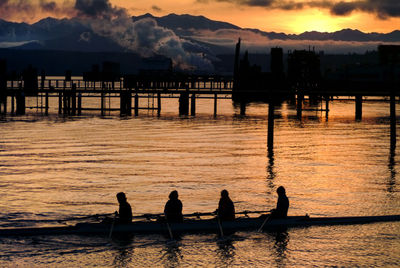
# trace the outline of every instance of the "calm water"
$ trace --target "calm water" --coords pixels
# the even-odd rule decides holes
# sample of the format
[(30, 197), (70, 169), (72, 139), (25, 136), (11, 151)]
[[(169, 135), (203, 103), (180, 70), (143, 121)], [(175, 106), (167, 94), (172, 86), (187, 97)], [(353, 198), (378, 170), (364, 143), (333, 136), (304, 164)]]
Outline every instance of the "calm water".
[[(213, 104), (211, 100), (197, 100), (197, 117), (182, 118), (177, 115), (177, 99), (163, 100), (163, 110), (160, 118), (151, 112), (141, 111), (139, 117), (121, 118), (115, 113), (102, 118), (93, 112), (80, 117), (66, 118), (56, 116), (56, 103), (48, 118), (29, 110), (27, 116), (2, 118), (0, 122), (0, 227), (33, 226), (53, 224), (55, 220), (116, 211), (117, 207), (115, 193), (125, 191), (135, 214), (162, 212), (170, 190), (177, 189), (184, 204), (184, 213), (215, 211), (221, 189), (228, 189), (238, 211), (247, 210), (267, 210), (275, 207), (277, 186), (284, 185), (291, 202), (290, 215), (338, 216), (400, 214), (400, 184), (398, 176), (399, 150), (391, 155), (389, 147), (389, 104), (380, 102), (366, 102), (363, 107), (363, 122), (354, 121), (354, 102), (339, 101), (331, 102), (329, 119), (322, 112), (305, 111), (302, 120), (296, 119), (296, 111), (286, 102), (276, 110), (275, 133), (275, 148), (273, 158), (266, 156), (268, 104), (253, 104), (248, 107), (246, 116), (241, 118), (230, 100), (219, 101), (217, 118), (212, 115)], [(271, 266), (276, 267), (332, 266), (400, 266), (400, 223), (381, 223), (365, 225), (298, 228), (279, 233), (238, 232), (231, 237), (229, 242), (219, 243), (216, 234), (183, 235), (177, 245), (166, 245), (167, 237), (160, 235), (137, 236), (128, 238), (115, 237), (111, 240), (105, 237), (65, 236), (46, 236), (26, 238), (0, 238), (0, 266), (31, 265), (42, 266), (189, 267)], [(90, 100), (83, 106), (96, 105), (96, 100)]]

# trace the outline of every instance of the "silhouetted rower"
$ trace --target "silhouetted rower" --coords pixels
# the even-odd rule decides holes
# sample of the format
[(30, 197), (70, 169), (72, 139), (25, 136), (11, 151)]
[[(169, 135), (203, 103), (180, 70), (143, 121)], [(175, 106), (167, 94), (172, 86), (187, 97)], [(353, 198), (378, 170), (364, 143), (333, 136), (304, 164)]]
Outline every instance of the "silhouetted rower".
[(289, 201), (287, 196), (286, 195), (285, 187), (281, 186), (277, 188), (278, 199), (276, 209), (273, 209), (271, 212), (271, 218), (286, 218), (287, 216), (289, 205)]
[(168, 222), (182, 222), (183, 220), (182, 210), (183, 206), (181, 201), (178, 198), (178, 192), (175, 190), (169, 194), (169, 199), (165, 205), (164, 212), (166, 218)]
[(235, 220), (235, 210), (234, 205), (231, 199), (230, 200), (229, 194), (227, 190), (222, 190), (221, 193), (221, 199), (220, 197), (217, 213), (218, 216), (221, 221), (231, 221)]
[(132, 221), (132, 210), (130, 205), (127, 201), (125, 193), (121, 192), (116, 195), (119, 204), (118, 221), (116, 222), (121, 223), (131, 223)]

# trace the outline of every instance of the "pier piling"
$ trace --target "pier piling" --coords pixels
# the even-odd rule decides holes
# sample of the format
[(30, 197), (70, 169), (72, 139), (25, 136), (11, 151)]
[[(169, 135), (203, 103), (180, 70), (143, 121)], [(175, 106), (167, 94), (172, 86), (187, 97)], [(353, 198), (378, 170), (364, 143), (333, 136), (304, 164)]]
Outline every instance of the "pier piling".
[(216, 94), (214, 94), (214, 117), (218, 116), (217, 115), (217, 105), (218, 95)]
[(45, 97), (45, 113), (46, 117), (48, 115), (49, 107), (49, 94), (50, 93), (46, 92)]
[(76, 97), (76, 86), (75, 82), (72, 86), (71, 96), (71, 100), (72, 110), (71, 114), (74, 116), (76, 115), (76, 111), (77, 105), (76, 100), (77, 102)]
[(131, 89), (128, 89), (127, 93), (125, 94), (127, 94), (127, 98), (126, 103), (127, 103), (126, 107), (127, 111), (127, 115), (130, 116), (132, 115), (132, 93)]
[(195, 94), (192, 94), (191, 97), (191, 116), (195, 116), (196, 112), (196, 98)]
[(268, 115), (268, 135), (267, 140), (268, 138), (267, 144), (268, 152), (271, 153), (273, 152), (274, 134), (274, 111), (275, 109), (273, 100), (272, 102), (271, 100), (269, 104)]
[(101, 116), (104, 116), (105, 114), (105, 94), (104, 89), (102, 89), (101, 94)]
[(246, 114), (246, 102), (242, 101), (241, 103), (240, 101), (240, 115), (243, 116)]
[(360, 95), (356, 95), (355, 98), (355, 119), (357, 120), (361, 120), (362, 118), (362, 96)]
[(134, 104), (135, 108), (134, 106), (135, 112), (135, 116), (138, 116), (139, 114), (139, 97), (137, 93), (136, 92), (134, 102), (135, 106)]
[(64, 115), (68, 115), (69, 111), (68, 102), (68, 95), (66, 91), (64, 89), (63, 92), (63, 96), (62, 100), (63, 112)]
[(160, 117), (161, 113), (161, 93), (157, 93), (157, 116)]
[(297, 118), (299, 118), (299, 120), (302, 116), (302, 108), (303, 110), (302, 106), (304, 98), (304, 95), (300, 93), (298, 93), (297, 96)]
[(15, 112), (15, 96), (13, 93), (11, 96), (11, 114), (13, 115)]
[(325, 112), (326, 116), (326, 119), (328, 119), (329, 109), (329, 96), (326, 96), (325, 99), (325, 110), (326, 114)]
[(120, 94), (120, 114), (121, 116), (126, 115), (131, 115), (132, 111), (132, 101), (131, 99), (132, 97), (130, 89), (125, 91), (121, 91)]
[(390, 147), (392, 151), (394, 151), (396, 147), (396, 110), (395, 95), (392, 93), (390, 97)]
[(127, 114), (126, 99), (126, 95), (124, 91), (121, 91), (120, 94), (120, 116), (126, 115)]
[(77, 110), (77, 115), (79, 116), (81, 115), (82, 107), (82, 96), (80, 92), (78, 95), (77, 107), (78, 105), (77, 109), (78, 111)]
[(22, 86), (20, 83), (20, 89), (17, 94), (16, 101), (17, 106), (16, 109), (16, 114), (19, 115), (25, 115), (25, 107), (26, 109), (25, 102), (25, 94), (23, 90), (22, 91)]
[(58, 114), (62, 114), (62, 103), (63, 95), (61, 91), (58, 93)]
[(182, 92), (184, 93), (180, 93), (179, 102), (179, 114), (182, 115), (189, 115), (189, 94), (186, 92)]

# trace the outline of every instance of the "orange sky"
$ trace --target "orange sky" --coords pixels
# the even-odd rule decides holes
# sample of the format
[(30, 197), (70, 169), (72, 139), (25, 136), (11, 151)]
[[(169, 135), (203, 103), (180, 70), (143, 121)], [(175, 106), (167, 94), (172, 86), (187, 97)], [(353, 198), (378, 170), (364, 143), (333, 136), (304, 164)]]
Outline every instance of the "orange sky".
[[(109, 0), (113, 5), (123, 7), (132, 15), (140, 15), (146, 13), (151, 13), (156, 16), (162, 16), (171, 13), (182, 14), (203, 15), (214, 20), (225, 21), (239, 26), (245, 28), (255, 28), (266, 31), (272, 31), (290, 33), (299, 33), (311, 30), (332, 32), (345, 28), (358, 29), (365, 32), (383, 32), (387, 33), (400, 28), (400, 16), (381, 19), (373, 12), (369, 13), (357, 10), (342, 16), (332, 15), (328, 7), (309, 7), (309, 5), (297, 10), (286, 10), (283, 8), (276, 8), (257, 6), (250, 6), (247, 4), (242, 4), (252, 1), (256, 3), (266, 3), (275, 1), (279, 3), (285, 3), (286, 0), (181, 0), (150, 0), (146, 1), (124, 0)], [(67, 8), (61, 7), (63, 5), (73, 6), (76, 0), (54, 0), (60, 7), (55, 14), (50, 12), (45, 13), (26, 9), (25, 12), (20, 11), (13, 13), (6, 11), (0, 12), (0, 18), (15, 21), (23, 21), (31, 23), (36, 21), (44, 17), (50, 16), (58, 18), (68, 16)], [(322, 3), (326, 2), (335, 3), (339, 0), (291, 0), (290, 3), (306, 3), (315, 2)], [(9, 0), (10, 3), (15, 2), (23, 3), (29, 2), (32, 4), (51, 0)], [(399, 5), (393, 0), (380, 0), (389, 2), (393, 5)], [(359, 2), (372, 2), (374, 0), (360, 0)], [(355, 0), (345, 0), (345, 2), (353, 1)], [(105, 0), (93, 0), (96, 1), (107, 1)]]
[(367, 32), (390, 32), (400, 28), (400, 17), (382, 20), (377, 18), (376, 14), (370, 14), (363, 12), (354, 12), (348, 16), (335, 16), (330, 14), (329, 10), (318, 8), (307, 8), (300, 10), (292, 10), (292, 11), (276, 9), (271, 9), (263, 7), (247, 7), (225, 2), (216, 2), (194, 3), (194, 0), (181, 0), (178, 5), (176, 1), (170, 0), (144, 1), (140, 3), (135, 3), (122, 0), (113, 0), (112, 3), (127, 8), (131, 14), (136, 15), (142, 14), (148, 12), (156, 16), (162, 16), (171, 13), (183, 14), (202, 15), (214, 20), (226, 21), (244, 28), (255, 28), (266, 31), (271, 31), (291, 33), (300, 33), (306, 31), (326, 31), (331, 32), (346, 28), (357, 29)]

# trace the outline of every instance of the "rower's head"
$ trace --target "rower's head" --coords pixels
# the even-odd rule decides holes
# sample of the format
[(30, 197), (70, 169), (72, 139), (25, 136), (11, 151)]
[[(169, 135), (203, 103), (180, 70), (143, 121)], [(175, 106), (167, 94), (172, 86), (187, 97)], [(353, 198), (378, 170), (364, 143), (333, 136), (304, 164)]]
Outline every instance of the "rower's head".
[(279, 196), (283, 196), (286, 195), (286, 192), (284, 187), (282, 186), (280, 186), (279, 188), (278, 186), (277, 193)]
[(169, 194), (169, 199), (173, 200), (174, 199), (178, 199), (178, 192), (175, 190), (173, 191)]
[(126, 202), (126, 196), (124, 192), (119, 192), (116, 196), (119, 203), (123, 203)]
[(228, 198), (229, 196), (229, 194), (227, 190), (225, 189), (221, 191), (221, 197), (224, 198)]

